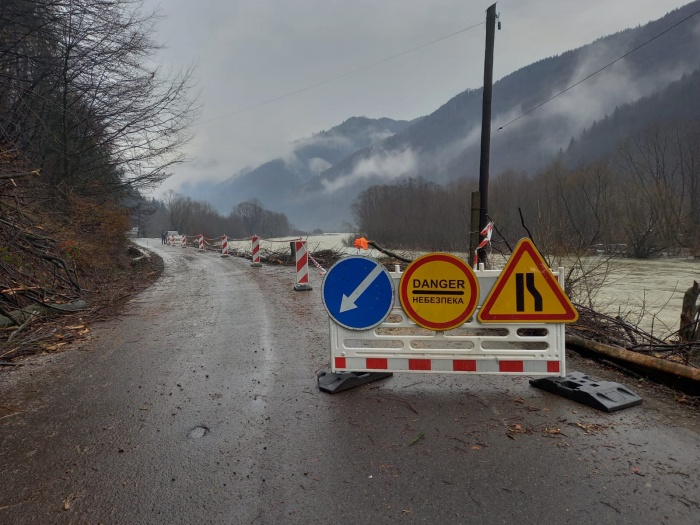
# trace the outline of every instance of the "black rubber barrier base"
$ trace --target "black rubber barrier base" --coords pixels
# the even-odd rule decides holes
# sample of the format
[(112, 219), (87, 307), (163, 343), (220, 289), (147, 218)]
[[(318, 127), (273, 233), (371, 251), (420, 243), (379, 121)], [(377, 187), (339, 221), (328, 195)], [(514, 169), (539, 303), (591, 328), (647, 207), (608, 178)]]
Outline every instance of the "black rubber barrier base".
[(253, 263), (252, 262), (251, 267), (262, 267), (262, 264), (260, 263)]
[(643, 399), (619, 383), (593, 380), (587, 375), (581, 372), (573, 372), (568, 374), (564, 378), (558, 377), (553, 378), (549, 377), (530, 380), (530, 384), (536, 387), (602, 411), (612, 412), (642, 404)]
[(318, 381), (318, 388), (322, 391), (332, 394), (353, 388), (367, 383), (386, 378), (391, 377), (392, 373), (355, 372), (340, 372), (336, 373), (326, 372), (319, 372), (317, 377)]
[(297, 284), (294, 286), (294, 290), (297, 291), (312, 291), (312, 287), (308, 284)]

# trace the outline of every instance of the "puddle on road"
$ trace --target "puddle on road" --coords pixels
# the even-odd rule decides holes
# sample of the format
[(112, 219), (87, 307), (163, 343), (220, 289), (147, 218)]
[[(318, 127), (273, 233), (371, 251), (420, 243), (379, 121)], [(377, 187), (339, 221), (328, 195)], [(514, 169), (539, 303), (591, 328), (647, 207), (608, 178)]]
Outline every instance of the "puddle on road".
[(199, 439), (203, 437), (210, 432), (209, 428), (205, 426), (197, 426), (191, 430), (188, 436), (191, 439)]

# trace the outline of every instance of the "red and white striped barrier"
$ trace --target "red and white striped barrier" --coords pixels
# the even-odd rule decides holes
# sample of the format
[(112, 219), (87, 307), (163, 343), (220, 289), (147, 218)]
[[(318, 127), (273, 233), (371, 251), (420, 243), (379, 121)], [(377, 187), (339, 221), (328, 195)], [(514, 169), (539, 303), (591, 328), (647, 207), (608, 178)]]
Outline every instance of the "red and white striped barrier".
[(198, 239), (198, 243), (199, 247), (198, 252), (204, 252), (204, 238), (202, 234), (199, 234)]
[(261, 267), (262, 265), (260, 261), (260, 239), (256, 234), (252, 238), (252, 262), (251, 266), (256, 267)]
[(182, 248), (186, 248), (187, 246), (186, 236), (187, 235), (183, 234), (181, 236), (181, 246)]
[(311, 254), (308, 254), (308, 256), (312, 262), (319, 270), (319, 275), (322, 276), (327, 272), (313, 257)]
[(166, 243), (167, 245), (171, 245), (172, 243), (172, 235), (167, 235)]
[(228, 257), (229, 255), (228, 242), (227, 237), (224, 233), (221, 238), (221, 257)]
[(478, 261), (478, 251), (488, 245), (491, 241), (494, 225), (493, 221), (489, 221), (489, 222), (479, 234), (484, 237), (483, 239), (477, 247), (475, 251), (474, 258), (474, 269), (478, 268), (477, 267)]
[(306, 241), (300, 241), (295, 241), (296, 265), (296, 283), (294, 287), (295, 291), (311, 291), (312, 289), (309, 283), (308, 256), (307, 245)]

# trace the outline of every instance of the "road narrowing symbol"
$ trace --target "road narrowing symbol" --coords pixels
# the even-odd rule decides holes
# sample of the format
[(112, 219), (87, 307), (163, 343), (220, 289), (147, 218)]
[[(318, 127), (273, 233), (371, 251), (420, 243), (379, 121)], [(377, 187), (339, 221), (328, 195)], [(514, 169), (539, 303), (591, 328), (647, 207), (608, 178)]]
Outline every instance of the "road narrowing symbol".
[(534, 312), (543, 312), (543, 301), (542, 296), (537, 289), (535, 285), (535, 273), (531, 272), (525, 273), (516, 273), (516, 312), (525, 312), (525, 296), (523, 283), (524, 279), (527, 283), (527, 289), (534, 301)]
[(414, 260), (408, 267), (402, 276), (400, 284), (400, 300), (406, 314), (419, 325), (427, 329), (439, 331), (449, 330), (463, 324), (475, 311), (479, 296), (479, 288), (478, 281), (472, 269), (463, 261), (457, 257), (443, 253), (432, 253)]
[(330, 317), (338, 324), (346, 328), (354, 330), (364, 330), (372, 328), (378, 325), (386, 319), (394, 305), (394, 286), (391, 276), (384, 266), (371, 258), (359, 256), (351, 256), (339, 260), (325, 275), (322, 286), (322, 293), (323, 303)]
[(578, 318), (578, 314), (530, 239), (521, 239), (480, 310), (477, 318), (482, 322), (535, 322), (562, 323), (575, 322)]

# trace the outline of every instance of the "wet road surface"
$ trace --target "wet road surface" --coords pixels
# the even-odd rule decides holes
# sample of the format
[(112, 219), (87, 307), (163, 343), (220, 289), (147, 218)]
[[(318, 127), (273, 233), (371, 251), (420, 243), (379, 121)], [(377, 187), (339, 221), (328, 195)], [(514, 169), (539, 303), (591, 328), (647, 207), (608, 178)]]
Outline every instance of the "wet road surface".
[(405, 374), (330, 397), (316, 389), (316, 372), (328, 366), (328, 321), (319, 299), (320, 279), (312, 270), (313, 293), (293, 292), (293, 268), (251, 268), (249, 261), (160, 245), (153, 239), (148, 245), (165, 260), (165, 271), (156, 284), (132, 300), (120, 319), (93, 326), (95, 339), (85, 347), (31, 359), (23, 368), (0, 373), (0, 405), (14, 409), (0, 411), (0, 524), (42, 523), (71, 524), (500, 523), (641, 523), (696, 524), (700, 522), (700, 458), (698, 414), (666, 395), (614, 374), (578, 358), (568, 363), (569, 370), (591, 371), (598, 378), (622, 381), (645, 397), (645, 405), (614, 414), (604, 414), (530, 387), (526, 378)]

